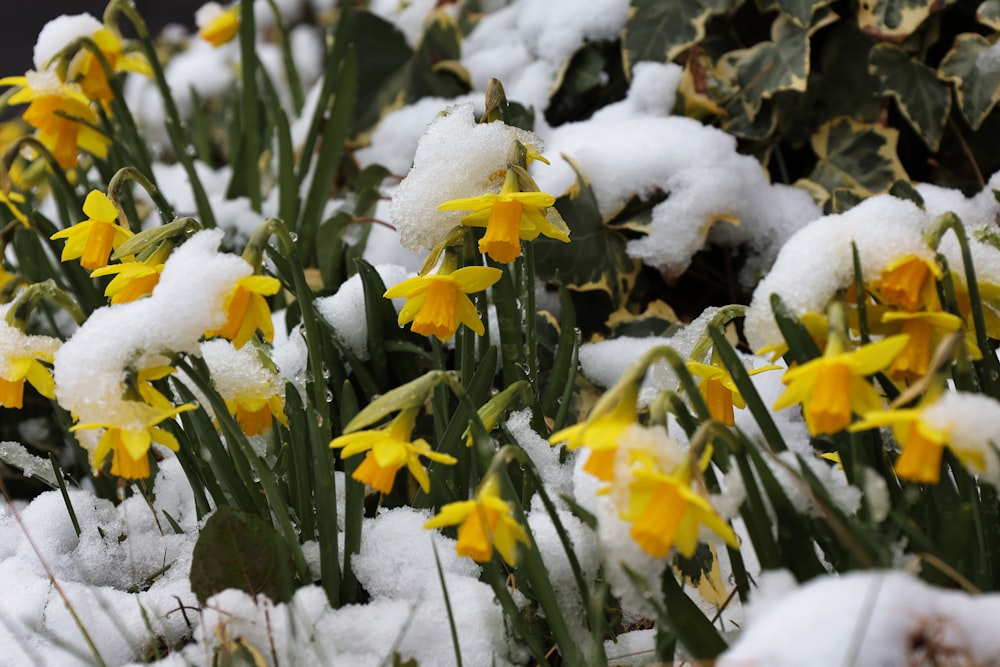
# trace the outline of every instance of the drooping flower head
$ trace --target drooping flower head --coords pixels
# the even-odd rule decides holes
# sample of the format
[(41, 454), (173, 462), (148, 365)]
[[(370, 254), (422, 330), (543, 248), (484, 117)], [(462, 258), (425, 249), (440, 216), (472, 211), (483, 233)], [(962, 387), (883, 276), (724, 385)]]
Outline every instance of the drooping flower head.
[(51, 372), (42, 362), (51, 364), (55, 352), (62, 342), (54, 337), (26, 334), (20, 329), (9, 324), (5, 316), (11, 305), (0, 306), (0, 406), (18, 409), (23, 407), (23, 396), (25, 380), (32, 385), (40, 394), (50, 399), (54, 397), (54, 383)]
[(140, 402), (133, 401), (131, 418), (127, 422), (119, 423), (110, 422), (77, 424), (69, 430), (74, 431), (105, 428), (99, 440), (93, 455), (94, 466), (99, 469), (110, 454), (111, 458), (110, 474), (128, 479), (140, 479), (148, 477), (150, 473), (149, 460), (149, 450), (154, 442), (174, 451), (179, 450), (179, 444), (172, 434), (156, 425), (183, 412), (196, 409), (196, 405), (192, 403), (177, 407), (159, 408)]
[(225, 324), (217, 330), (207, 332), (206, 336), (219, 336), (231, 340), (236, 348), (243, 346), (257, 330), (261, 331), (263, 338), (269, 342), (273, 340), (274, 332), (270, 309), (264, 297), (276, 294), (280, 290), (281, 284), (276, 278), (259, 275), (250, 275), (238, 279), (227, 296), (224, 306), (227, 317)]
[(330, 443), (331, 448), (343, 448), (342, 456), (349, 457), (362, 452), (367, 452), (365, 458), (352, 474), (353, 478), (368, 485), (384, 494), (391, 492), (398, 471), (405, 466), (425, 493), (430, 489), (430, 481), (427, 472), (420, 460), (421, 456), (436, 462), (450, 465), (456, 462), (456, 458), (432, 450), (429, 444), (422, 437), (412, 441), (412, 433), (419, 408), (407, 408), (399, 412), (386, 428), (361, 431), (339, 436)]
[(512, 517), (510, 505), (500, 497), (498, 480), (490, 473), (481, 483), (473, 499), (451, 503), (442, 507), (440, 513), (423, 524), (425, 529), (433, 529), (453, 525), (459, 525), (456, 550), (459, 555), (469, 557), (478, 562), (490, 562), (494, 547), (507, 564), (515, 566), (517, 562), (517, 542), (531, 545), (526, 530)]
[(900, 258), (886, 266), (880, 279), (875, 284), (874, 289), (884, 303), (912, 312), (922, 308), (939, 309), (939, 303), (936, 290), (936, 279), (941, 278), (942, 272), (937, 263), (911, 254)]
[(814, 435), (835, 433), (849, 426), (853, 414), (863, 415), (883, 407), (880, 395), (866, 378), (870, 375), (886, 369), (909, 342), (909, 335), (896, 335), (854, 350), (845, 351), (838, 336), (831, 336), (824, 354), (806, 363), (788, 370), (781, 380), (788, 386), (775, 402), (773, 409), (778, 410), (802, 403), (808, 431)]
[(485, 329), (477, 311), (468, 294), (479, 292), (499, 281), (502, 271), (491, 267), (471, 266), (453, 270), (448, 265), (446, 260), (435, 274), (419, 276), (405, 280), (386, 291), (384, 297), (389, 298), (405, 297), (407, 301), (397, 317), (400, 326), (412, 321), (411, 330), (425, 336), (435, 336), (443, 342), (453, 337), (459, 325), (464, 324), (481, 336)]
[(240, 20), (240, 8), (239, 4), (226, 8), (215, 2), (208, 2), (197, 10), (195, 14), (195, 21), (199, 31), (199, 37), (209, 43), (214, 47), (219, 47), (233, 39), (239, 30)]
[(963, 465), (976, 473), (987, 473), (992, 466), (995, 483), (997, 461), (995, 443), (1000, 440), (1000, 403), (985, 395), (944, 390), (940, 386), (928, 392), (915, 408), (882, 410), (870, 413), (850, 428), (854, 431), (891, 426), (897, 443), (903, 448), (893, 468), (899, 477), (916, 483), (936, 483), (940, 480), (943, 451), (947, 447)]
[(234, 416), (245, 434), (251, 436), (269, 432), (272, 427), (272, 418), (287, 427), (287, 418), (284, 412), (284, 385), (266, 354), (251, 344), (238, 349), (227, 340), (217, 338), (200, 344), (201, 354), (209, 368), (213, 385), (225, 403), (229, 413)]
[[(882, 322), (888, 324), (896, 323), (902, 333), (910, 337), (908, 343), (897, 356), (888, 370), (890, 376), (895, 380), (904, 380), (913, 381), (928, 374), (932, 354), (937, 344), (948, 334), (962, 329), (964, 324), (962, 318), (941, 310), (912, 312), (890, 311), (883, 314)], [(981, 358), (981, 354), (975, 346), (974, 341), (970, 339), (971, 349), (974, 358)]]
[[(744, 409), (745, 402), (739, 390), (730, 374), (713, 351), (710, 365), (694, 361), (687, 362), (686, 367), (691, 374), (699, 379), (698, 388), (708, 408), (712, 418), (729, 426), (734, 426), (734, 408)], [(747, 374), (752, 375), (769, 370), (776, 370), (779, 366), (769, 365), (757, 369), (749, 370)]]
[(540, 192), (523, 192), (519, 190), (518, 177), (515, 171), (510, 169), (499, 193), (453, 200), (442, 203), (437, 207), (444, 211), (471, 210), (470, 214), (463, 218), (462, 223), (469, 226), (485, 227), (486, 231), (478, 244), (479, 250), (500, 263), (509, 263), (521, 255), (521, 240), (533, 240), (541, 235), (569, 243), (569, 231), (561, 225), (554, 224), (546, 215), (546, 210), (555, 203), (555, 196)]
[[(630, 468), (631, 478), (628, 484), (628, 503), (621, 517), (632, 524), (630, 535), (647, 554), (657, 558), (666, 556), (673, 546), (685, 557), (691, 558), (697, 548), (700, 526), (705, 525), (735, 549), (738, 545), (733, 530), (717, 513), (705, 497), (691, 488), (691, 463), (685, 462), (673, 471), (663, 471), (652, 458), (639, 456)], [(707, 467), (709, 456), (702, 458), (702, 468)]]
[(105, 267), (112, 252), (133, 235), (131, 231), (117, 224), (118, 210), (108, 197), (98, 190), (93, 190), (88, 195), (83, 206), (83, 213), (89, 216), (87, 220), (55, 233), (50, 237), (54, 240), (61, 239), (67, 240), (61, 256), (62, 262), (79, 258), (82, 267), (93, 270)]
[(636, 385), (628, 388), (610, 410), (599, 412), (595, 409), (587, 419), (552, 434), (549, 438), (550, 443), (556, 444), (565, 441), (568, 449), (575, 449), (586, 445), (590, 450), (590, 454), (583, 467), (585, 471), (602, 480), (608, 481), (612, 479), (615, 458), (619, 445), (619, 437), (626, 429), (637, 423), (637, 404), (640, 386)]
[[(90, 99), (106, 105), (113, 97), (113, 92), (103, 67), (96, 55), (86, 48), (81, 48), (73, 58), (67, 70), (67, 80), (78, 82), (84, 95)], [(107, 27), (101, 27), (91, 37), (113, 73), (127, 71), (152, 76), (152, 71), (148, 62), (143, 57), (127, 52), (121, 38)]]
[(35, 72), (30, 70), (25, 76), (0, 78), (0, 86), (20, 86), (19, 90), (8, 100), (11, 105), (29, 103), (23, 114), (24, 120), (37, 129), (37, 138), (52, 154), (59, 166), (65, 169), (77, 167), (78, 153), (81, 149), (101, 159), (106, 158), (111, 139), (95, 128), (99, 122), (98, 114), (91, 108), (89, 100), (78, 84), (62, 82), (54, 71)]

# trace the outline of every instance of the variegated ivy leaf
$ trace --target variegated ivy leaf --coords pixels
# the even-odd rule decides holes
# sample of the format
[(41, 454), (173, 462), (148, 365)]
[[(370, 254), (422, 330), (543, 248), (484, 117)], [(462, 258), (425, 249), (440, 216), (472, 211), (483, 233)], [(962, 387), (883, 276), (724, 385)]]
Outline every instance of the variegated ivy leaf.
[(976, 16), (977, 20), (982, 24), (1000, 32), (1000, 0), (986, 0), (981, 3), (977, 9)]
[(809, 26), (814, 12), (821, 7), (829, 5), (833, 0), (758, 0), (758, 4), (761, 10), (765, 12), (775, 10), (780, 11), (791, 19), (798, 25), (804, 28)]
[(977, 131), (1000, 98), (1000, 55), (986, 54), (991, 48), (990, 42), (978, 34), (968, 33), (958, 35), (952, 48), (939, 65), (939, 72), (941, 76), (954, 82), (958, 105), (964, 117), (973, 130)]
[(557, 200), (555, 206), (565, 219), (572, 221), (572, 244), (540, 238), (534, 241), (535, 249), (536, 275), (543, 280), (551, 280), (558, 276), (571, 289), (578, 291), (600, 290), (608, 294), (613, 304), (623, 303), (631, 290), (640, 268), (640, 261), (630, 258), (625, 251), (626, 240), (623, 235), (605, 225), (594, 194), (589, 182), (574, 162), (564, 156), (576, 173), (577, 183), (571, 190)]
[(630, 72), (635, 63), (646, 60), (665, 62), (672, 60), (684, 50), (702, 39), (705, 35), (705, 24), (711, 16), (723, 13), (738, 4), (738, 0), (632, 0), (629, 15), (623, 34), (623, 48), (626, 72)]
[(859, 27), (865, 32), (880, 39), (900, 42), (913, 33), (930, 14), (943, 8), (952, 2), (945, 0), (861, 0), (858, 16)]
[(837, 188), (846, 188), (864, 197), (885, 191), (898, 179), (908, 177), (897, 155), (898, 130), (880, 125), (861, 123), (849, 117), (840, 117), (820, 127), (813, 136), (811, 145), (819, 160), (811, 173), (810, 178), (831, 193)]
[(772, 41), (763, 42), (743, 51), (737, 67), (737, 79), (742, 89), (742, 95), (746, 102), (748, 115), (751, 120), (755, 118), (764, 99), (770, 98), (777, 92), (783, 90), (805, 91), (809, 69), (809, 57), (810, 53), (809, 38), (815, 31), (835, 20), (837, 15), (823, 8), (823, 14), (808, 28), (801, 27), (791, 18), (783, 14), (774, 21), (771, 29)]
[(871, 50), (869, 60), (869, 71), (878, 78), (882, 94), (892, 96), (896, 101), (902, 114), (932, 151), (938, 151), (951, 105), (951, 94), (946, 83), (939, 79), (935, 70), (915, 60), (899, 46), (883, 42)]

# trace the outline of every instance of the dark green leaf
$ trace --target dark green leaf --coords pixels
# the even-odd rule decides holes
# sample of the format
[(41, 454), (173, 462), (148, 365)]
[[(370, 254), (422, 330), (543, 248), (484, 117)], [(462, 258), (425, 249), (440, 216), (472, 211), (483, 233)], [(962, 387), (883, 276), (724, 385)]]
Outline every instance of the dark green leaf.
[(819, 159), (810, 177), (829, 191), (841, 186), (850, 189), (863, 196), (886, 191), (897, 179), (906, 179), (907, 175), (896, 153), (898, 130), (880, 125), (860, 123), (848, 117), (842, 117), (823, 125), (812, 137), (812, 147)]
[(762, 11), (769, 11), (778, 10), (792, 20), (802, 28), (809, 26), (813, 14), (816, 10), (829, 4), (833, 0), (759, 0), (758, 3)]
[(621, 303), (633, 284), (640, 267), (639, 262), (627, 256), (625, 251), (626, 239), (619, 233), (605, 226), (596, 199), (588, 181), (572, 161), (565, 157), (577, 174), (577, 186), (556, 201), (555, 206), (571, 228), (571, 242), (567, 243), (540, 238), (534, 242), (537, 276), (543, 280), (553, 280), (558, 276), (565, 285), (577, 291), (598, 290), (609, 293), (614, 303)]
[(267, 522), (258, 516), (242, 513), (227, 507), (220, 507), (208, 520), (200, 533), (194, 549), (190, 576), (191, 588), (202, 605), (208, 598), (228, 588), (235, 588), (246, 592), (252, 596), (263, 594), (276, 602), (289, 600), (292, 592), (291, 579), (291, 564), (287, 548), (276, 530)]
[(978, 130), (997, 102), (1000, 98), (1000, 63), (987, 64), (980, 56), (986, 50), (992, 48), (990, 42), (980, 35), (970, 33), (958, 35), (952, 48), (941, 62), (938, 70), (941, 76), (954, 82), (958, 105), (964, 117), (973, 130)]
[(869, 71), (879, 79), (882, 95), (891, 95), (896, 101), (902, 114), (931, 150), (936, 152), (940, 145), (944, 128), (951, 106), (951, 96), (947, 85), (939, 79), (935, 71), (914, 59), (904, 50), (892, 44), (884, 43), (871, 49)]
[(938, 0), (862, 0), (858, 12), (858, 24), (863, 31), (881, 39), (899, 42), (914, 32), (931, 13), (944, 8), (945, 3)]
[(706, 23), (711, 16), (725, 12), (738, 3), (734, 0), (671, 0), (667, 2), (660, 0), (633, 0), (623, 36), (623, 48), (625, 56), (625, 70), (630, 72), (635, 63), (646, 60), (664, 62), (672, 60), (684, 50), (704, 38)]

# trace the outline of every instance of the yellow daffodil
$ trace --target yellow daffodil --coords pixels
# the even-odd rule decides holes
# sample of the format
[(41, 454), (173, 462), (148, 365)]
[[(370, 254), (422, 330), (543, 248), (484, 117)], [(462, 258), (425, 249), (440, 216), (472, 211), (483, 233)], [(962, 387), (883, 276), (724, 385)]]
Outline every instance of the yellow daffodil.
[(911, 254), (898, 259), (888, 265), (882, 273), (881, 279), (875, 283), (875, 290), (883, 302), (908, 311), (914, 311), (926, 307), (935, 309), (939, 306), (936, 289), (936, 280), (943, 275), (936, 263)]
[(555, 198), (547, 193), (518, 191), (518, 178), (512, 170), (508, 170), (506, 179), (499, 193), (447, 201), (438, 206), (439, 210), (472, 210), (462, 221), (464, 225), (486, 227), (486, 232), (479, 242), (478, 249), (499, 263), (510, 263), (521, 254), (521, 240), (533, 240), (541, 235), (565, 242), (569, 242), (569, 230), (556, 225), (546, 217), (546, 209), (554, 204)]
[(433, 451), (428, 443), (423, 438), (411, 441), (412, 433), (418, 409), (403, 409), (385, 429), (366, 430), (337, 437), (329, 444), (333, 448), (343, 448), (342, 455), (348, 457), (367, 451), (366, 457), (353, 473), (352, 478), (365, 483), (384, 494), (391, 491), (398, 471), (405, 465), (425, 493), (429, 490), (430, 482), (427, 472), (420, 460), (421, 456), (437, 462), (450, 465), (455, 463), (456, 459), (448, 455)]
[[(79, 83), (83, 94), (91, 100), (106, 103), (112, 99), (113, 93), (101, 63), (91, 50), (81, 48), (70, 63), (67, 73), (67, 80)], [(130, 71), (148, 76), (152, 76), (152, 70), (148, 62), (143, 57), (127, 53), (121, 39), (112, 31), (107, 28), (100, 28), (90, 37), (107, 62), (112, 72)]]
[(590, 449), (590, 455), (582, 467), (585, 471), (604, 481), (609, 481), (613, 478), (615, 457), (619, 446), (619, 439), (622, 433), (637, 422), (637, 405), (639, 386), (635, 384), (625, 389), (622, 395), (614, 405), (607, 410), (599, 410), (600, 403), (587, 419), (552, 434), (549, 438), (550, 443), (555, 444), (566, 441), (568, 450), (585, 446)]
[(112, 455), (110, 474), (127, 479), (140, 479), (148, 477), (150, 473), (148, 454), (152, 443), (160, 444), (176, 452), (179, 448), (179, 444), (172, 434), (155, 425), (182, 412), (196, 409), (195, 403), (164, 409), (138, 403), (137, 408), (140, 414), (132, 423), (126, 425), (111, 423), (88, 423), (75, 425), (69, 430), (73, 431), (104, 428), (105, 429), (94, 452), (94, 465), (99, 468), (108, 456)]
[(274, 332), (270, 309), (264, 297), (276, 294), (282, 286), (276, 278), (258, 275), (251, 275), (239, 279), (228, 294), (224, 306), (227, 317), (225, 324), (217, 330), (207, 332), (206, 336), (220, 336), (231, 340), (236, 348), (241, 348), (259, 328), (264, 339), (270, 342), (273, 338)]
[(52, 240), (63, 239), (67, 240), (61, 256), (62, 262), (79, 258), (82, 267), (93, 270), (105, 267), (112, 252), (127, 240), (133, 236), (132, 232), (116, 223), (119, 214), (117, 209), (108, 197), (98, 190), (93, 190), (88, 195), (83, 206), (83, 212), (90, 217), (86, 220), (56, 233), (51, 236)]
[(451, 503), (442, 507), (440, 513), (424, 524), (424, 529), (432, 529), (459, 524), (456, 550), (459, 555), (469, 557), (478, 562), (490, 562), (494, 547), (505, 562), (514, 567), (517, 562), (517, 541), (530, 546), (530, 541), (524, 528), (511, 515), (511, 507), (500, 497), (498, 481), (490, 474), (482, 482), (473, 499)]
[(135, 400), (140, 400), (154, 407), (165, 410), (172, 408), (172, 402), (161, 392), (153, 386), (152, 382), (165, 378), (175, 372), (175, 367), (164, 364), (141, 368), (134, 374), (134, 390), (137, 397), (131, 397)]
[[(698, 389), (704, 399), (712, 418), (729, 426), (734, 426), (734, 407), (741, 409), (745, 408), (745, 402), (730, 374), (721, 363), (715, 359), (713, 354), (712, 364), (707, 364), (691, 361), (686, 364), (688, 371), (694, 376), (699, 378)], [(761, 368), (748, 371), (749, 375), (781, 368), (774, 365), (769, 365)]]
[(484, 326), (474, 305), (467, 295), (484, 290), (498, 281), (502, 273), (498, 268), (471, 266), (448, 272), (410, 278), (387, 290), (383, 296), (387, 298), (405, 297), (407, 301), (397, 317), (400, 326), (412, 321), (411, 331), (426, 336), (435, 336), (442, 341), (450, 340), (460, 324), (464, 324), (481, 336), (485, 332)]
[(109, 137), (95, 129), (99, 122), (98, 114), (91, 108), (89, 100), (78, 84), (62, 82), (54, 71), (37, 72), (31, 71), (25, 76), (0, 78), (0, 86), (19, 86), (20, 90), (7, 101), (12, 105), (28, 103), (28, 107), (23, 114), (23, 119), (38, 130), (37, 139), (50, 151), (61, 168), (68, 169), (78, 166), (78, 150), (84, 150), (99, 158), (105, 158), (111, 141)]
[[(893, 466), (898, 477), (917, 483), (937, 483), (940, 478), (942, 456), (945, 447), (951, 445), (951, 434), (948, 428), (928, 419), (929, 410), (936, 402), (924, 400), (915, 408), (871, 412), (851, 427), (852, 431), (891, 426), (897, 441), (903, 449)], [(982, 451), (951, 446), (952, 451), (965, 466), (980, 472), (985, 469), (986, 462)]]
[(196, 13), (195, 18), (199, 31), (199, 37), (208, 42), (214, 47), (218, 47), (232, 40), (238, 32), (240, 23), (240, 8), (238, 4), (229, 8), (224, 8), (216, 2), (209, 2), (202, 6)]
[(643, 551), (654, 557), (665, 557), (673, 546), (683, 555), (689, 558), (693, 556), (697, 546), (700, 526), (704, 525), (721, 537), (726, 543), (734, 548), (738, 547), (736, 537), (732, 529), (715, 511), (707, 500), (691, 488), (690, 466), (686, 464), (679, 470), (670, 474), (660, 471), (651, 460), (643, 457), (631, 469), (632, 476), (629, 486), (629, 503), (623, 518), (632, 524), (630, 534)]
[(849, 426), (853, 414), (864, 415), (882, 407), (881, 397), (866, 377), (889, 367), (895, 358), (909, 342), (909, 335), (896, 335), (851, 351), (843, 351), (835, 336), (831, 337), (823, 356), (788, 370), (781, 380), (788, 386), (774, 404), (773, 409), (780, 410), (799, 403), (803, 404), (805, 420), (810, 433), (814, 435), (835, 433)]
[(10, 306), (0, 307), (0, 405), (17, 409), (23, 407), (23, 394), (25, 381), (32, 385), (40, 394), (50, 399), (54, 397), (54, 384), (51, 372), (42, 362), (51, 363), (55, 352), (62, 342), (54, 337), (26, 334), (18, 328), (9, 324), (4, 317)]
[(90, 276), (95, 277), (110, 275), (115, 276), (109, 283), (105, 289), (105, 294), (113, 304), (129, 302), (150, 294), (158, 283), (164, 266), (163, 262), (152, 264), (148, 262), (142, 262), (132, 261), (103, 267), (92, 272)]
[(227, 408), (240, 425), (242, 432), (249, 436), (264, 434), (270, 431), (272, 427), (272, 417), (287, 428), (288, 424), (287, 417), (284, 412), (284, 398), (277, 393), (265, 398), (246, 396), (242, 396), (226, 401)]
[[(926, 311), (914, 312), (890, 311), (883, 314), (882, 323), (899, 323), (901, 333), (909, 335), (909, 342), (896, 357), (888, 371), (893, 380), (905, 380), (912, 381), (927, 374), (931, 357), (935, 347), (946, 334), (963, 329), (963, 322), (960, 317), (943, 311)], [(974, 357), (981, 358), (977, 347)]]

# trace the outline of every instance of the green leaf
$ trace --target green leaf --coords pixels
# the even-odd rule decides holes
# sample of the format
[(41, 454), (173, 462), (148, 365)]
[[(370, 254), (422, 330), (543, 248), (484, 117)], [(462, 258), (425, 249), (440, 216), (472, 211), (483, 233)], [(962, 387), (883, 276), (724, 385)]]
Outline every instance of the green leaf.
[(819, 160), (809, 177), (831, 192), (838, 187), (848, 188), (863, 196), (886, 191), (896, 180), (909, 178), (897, 155), (898, 130), (875, 124), (861, 123), (847, 117), (841, 117), (821, 126), (812, 137), (812, 147)]
[(369, 11), (351, 11), (350, 20), (350, 33), (357, 48), (359, 81), (365, 82), (358, 90), (352, 130), (353, 135), (369, 129), (386, 113), (404, 103), (406, 85), (409, 79), (410, 61), (412, 54), (404, 35), (392, 24)]
[(849, 116), (861, 122), (878, 118), (882, 111), (882, 100), (878, 92), (879, 87), (877, 79), (869, 73), (869, 54), (875, 41), (864, 34), (851, 22), (841, 21), (823, 33), (823, 47), (816, 52), (817, 63), (811, 75), (821, 77), (817, 82), (810, 81), (809, 91), (817, 93), (816, 108), (818, 125), (841, 116)]
[(749, 118), (753, 119), (758, 112), (764, 99), (771, 98), (776, 92), (784, 90), (805, 91), (810, 67), (810, 35), (837, 18), (833, 13), (826, 12), (811, 26), (806, 29), (787, 16), (781, 15), (773, 22), (771, 30), (772, 41), (762, 42), (741, 52), (737, 68), (737, 78), (747, 105)]
[(982, 24), (992, 28), (992, 29), (1000, 31), (1000, 0), (986, 0), (979, 5), (976, 14), (976, 18)]
[(935, 152), (939, 149), (945, 124), (951, 107), (951, 96), (947, 85), (939, 79), (935, 70), (912, 58), (901, 48), (892, 44), (882, 43), (871, 50), (869, 70), (879, 79), (882, 95), (891, 95), (896, 101), (902, 114), (931, 150)]
[(629, 17), (626, 23), (623, 35), (623, 47), (626, 71), (630, 72), (635, 63), (646, 60), (664, 62), (672, 60), (687, 48), (701, 40), (705, 35), (705, 25), (710, 17), (727, 11), (739, 3), (735, 0), (671, 0), (667, 2), (660, 0), (632, 0)]
[(261, 517), (236, 511), (228, 507), (220, 507), (208, 520), (200, 533), (194, 549), (190, 576), (191, 588), (203, 606), (209, 597), (228, 588), (235, 588), (246, 592), (252, 596), (263, 594), (276, 602), (289, 600), (292, 592), (291, 577), (291, 564), (287, 548), (276, 530)]
[(832, 0), (758, 0), (758, 4), (761, 10), (765, 12), (776, 10), (780, 11), (799, 26), (804, 28), (809, 26), (813, 13), (822, 7), (829, 5)]
[(978, 130), (1000, 98), (1000, 64), (996, 63), (984, 67), (984, 63), (980, 56), (984, 51), (991, 48), (990, 42), (980, 35), (970, 33), (958, 35), (952, 48), (946, 55), (939, 66), (939, 75), (954, 82), (958, 105), (964, 117), (973, 130)]
[(605, 225), (589, 182), (572, 160), (563, 155), (577, 174), (577, 185), (556, 201), (555, 206), (564, 218), (572, 223), (570, 244), (541, 238), (535, 241), (536, 276), (543, 280), (554, 280), (557, 276), (567, 286), (576, 291), (599, 290), (610, 295), (613, 303), (621, 303), (633, 285), (641, 264), (625, 253), (626, 238)]
[(946, 3), (939, 0), (862, 0), (858, 12), (858, 26), (865, 32), (880, 39), (900, 42), (914, 32), (931, 13), (943, 9)]

